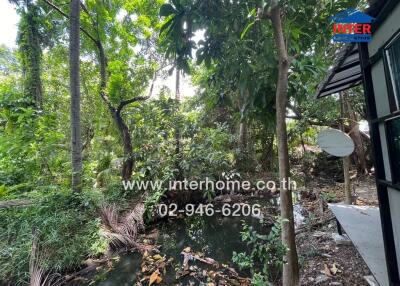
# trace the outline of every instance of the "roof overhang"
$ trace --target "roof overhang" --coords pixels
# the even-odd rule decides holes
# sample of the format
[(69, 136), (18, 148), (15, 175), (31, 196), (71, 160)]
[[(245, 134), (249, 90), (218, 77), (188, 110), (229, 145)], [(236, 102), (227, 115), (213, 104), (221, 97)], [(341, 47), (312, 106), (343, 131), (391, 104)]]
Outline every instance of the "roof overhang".
[(337, 59), (332, 69), (328, 72), (327, 76), (323, 82), (318, 86), (317, 91), (316, 97), (319, 98), (333, 94), (350, 88), (358, 85), (362, 83), (362, 76), (359, 57), (358, 46), (357, 44), (351, 43), (344, 46), (336, 56)]

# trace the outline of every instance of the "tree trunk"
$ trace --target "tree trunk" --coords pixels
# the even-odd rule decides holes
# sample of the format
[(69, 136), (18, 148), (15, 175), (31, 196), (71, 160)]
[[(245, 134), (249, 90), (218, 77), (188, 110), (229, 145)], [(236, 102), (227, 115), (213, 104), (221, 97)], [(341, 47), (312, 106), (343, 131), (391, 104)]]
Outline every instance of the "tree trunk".
[(353, 110), (350, 103), (348, 99), (348, 95), (345, 90), (343, 93), (343, 100), (345, 105), (345, 109), (347, 114), (351, 120), (351, 128), (352, 132), (348, 135), (353, 139), (355, 146), (355, 151), (357, 167), (358, 172), (362, 174), (368, 174), (368, 169), (366, 161), (366, 155), (364, 147), (363, 142), (359, 128), (358, 120), (357, 116)]
[(79, 193), (82, 189), (81, 175), (82, 171), (82, 151), (81, 134), (80, 111), (80, 65), (79, 61), (80, 47), (80, 5), (80, 0), (71, 0), (70, 13), (70, 41), (69, 45), (70, 59), (70, 82), (71, 104), (71, 145), (72, 167), (72, 190)]
[(264, 171), (269, 172), (273, 170), (275, 165), (275, 161), (270, 158), (275, 158), (276, 154), (274, 154), (274, 141), (275, 135), (276, 134), (272, 133), (265, 132), (265, 140), (263, 140), (262, 145), (262, 163)]
[(130, 180), (132, 174), (133, 168), (132, 148), (132, 144), (130, 132), (128, 127), (123, 120), (119, 111), (114, 111), (114, 119), (116, 123), (122, 139), (124, 154), (124, 160), (122, 166), (122, 176), (123, 180)]
[(247, 123), (244, 115), (245, 109), (248, 99), (250, 95), (248, 89), (246, 89), (243, 93), (243, 95), (241, 107), (241, 116), (239, 128), (239, 148), (242, 155), (241, 157), (243, 158), (247, 150), (247, 144), (248, 136), (247, 131), (248, 133), (247, 127)]
[[(179, 180), (183, 180), (183, 172), (181, 166), (180, 168), (181, 152), (181, 140), (180, 127), (178, 122), (175, 127), (175, 167), (177, 171), (177, 175), (176, 179)], [(180, 71), (177, 65), (176, 66), (176, 81), (175, 92), (176, 110), (176, 114), (178, 115), (180, 107), (181, 96), (180, 91)]]
[(248, 162), (249, 157), (248, 154), (249, 154), (247, 146), (248, 140), (247, 131), (248, 133), (247, 127), (247, 123), (243, 117), (239, 125), (239, 131), (238, 146), (239, 152), (237, 153), (236, 162), (236, 167), (240, 172), (244, 172), (248, 170), (249, 164), (249, 160)]
[(239, 126), (239, 147), (241, 152), (244, 153), (246, 152), (247, 142), (247, 125), (244, 119), (242, 119)]
[(248, 89), (246, 88), (241, 94), (239, 102), (240, 116), (239, 128), (238, 133), (238, 142), (237, 146), (239, 151), (237, 155), (236, 162), (236, 166), (239, 171), (244, 171), (248, 170), (249, 164), (249, 155), (250, 151), (248, 147), (248, 141), (249, 137), (248, 132), (248, 123), (245, 117), (245, 110), (248, 99), (250, 94)]
[(36, 108), (40, 109), (42, 106), (43, 96), (41, 76), (41, 69), (42, 53), (40, 44), (39, 25), (39, 8), (34, 4), (27, 0), (26, 5), (26, 12), (22, 13), (19, 26), (18, 43), (21, 54), (21, 61), (23, 72), (24, 82), (24, 93), (26, 97), (31, 99)]
[(123, 180), (130, 180), (132, 174), (134, 162), (132, 156), (132, 141), (130, 132), (128, 127), (124, 121), (121, 115), (121, 111), (123, 106), (119, 109), (114, 108), (106, 94), (105, 91), (107, 84), (107, 59), (101, 42), (97, 40), (96, 44), (98, 49), (98, 53), (100, 66), (100, 93), (101, 97), (106, 104), (119, 131), (123, 145), (124, 157), (122, 166), (121, 175)]
[[(342, 159), (343, 161), (343, 169), (344, 181), (345, 203), (348, 204), (352, 204), (351, 184), (350, 179), (350, 156), (347, 156)], [(345, 124), (344, 120), (348, 115), (349, 111), (348, 113), (347, 95), (345, 92), (341, 92), (340, 95), (341, 112), (342, 122), (341, 127), (342, 131), (345, 131)]]
[(271, 12), (270, 17), (274, 33), (274, 38), (279, 58), (279, 69), (276, 93), (276, 126), (279, 164), (280, 189), (282, 226), (282, 242), (288, 249), (285, 258), (285, 263), (283, 267), (283, 286), (290, 286), (299, 285), (299, 274), (298, 259), (295, 241), (295, 236), (293, 212), (292, 192), (290, 186), (286, 186), (282, 183), (288, 180), (290, 173), (288, 148), (286, 122), (286, 108), (288, 101), (288, 81), (289, 59), (286, 45), (284, 37), (281, 19), (281, 13), (277, 0), (271, 2)]
[(176, 74), (175, 91), (175, 99), (179, 104), (181, 100), (180, 87), (180, 71), (178, 67), (176, 67)]
[(356, 123), (352, 125), (352, 131), (350, 135), (350, 136), (353, 140), (355, 145), (355, 148), (357, 167), (358, 172), (363, 175), (368, 174), (368, 170), (366, 158), (366, 152), (364, 148), (363, 141), (359, 128), (359, 125), (360, 124)]
[[(78, 26), (78, 27), (94, 44), (97, 48), (99, 54), (97, 54), (100, 67), (100, 90), (99, 92), (102, 99), (105, 103), (110, 111), (117, 127), (120, 133), (123, 142), (124, 150), (124, 157), (126, 158), (123, 163), (122, 171), (122, 177), (126, 180), (130, 179), (132, 173), (133, 165), (133, 160), (131, 154), (131, 138), (128, 126), (126, 124), (123, 120), (120, 114), (123, 107), (132, 102), (148, 99), (144, 97), (139, 97), (124, 101), (121, 102), (119, 107), (117, 109), (113, 106), (106, 93), (107, 81), (107, 58), (99, 35), (99, 31), (97, 29), (97, 38), (94, 37), (88, 32), (83, 28)], [(59, 8), (51, 2), (47, 0), (44, 0), (48, 5), (57, 11), (65, 17), (71, 18)], [(99, 23), (93, 22), (94, 28), (96, 30)], [(79, 6), (79, 2), (84, 8), (84, 3), (78, 1)]]
[(347, 156), (343, 158), (343, 163), (344, 181), (345, 199), (346, 204), (352, 205), (352, 196), (350, 178), (350, 158), (351, 157)]

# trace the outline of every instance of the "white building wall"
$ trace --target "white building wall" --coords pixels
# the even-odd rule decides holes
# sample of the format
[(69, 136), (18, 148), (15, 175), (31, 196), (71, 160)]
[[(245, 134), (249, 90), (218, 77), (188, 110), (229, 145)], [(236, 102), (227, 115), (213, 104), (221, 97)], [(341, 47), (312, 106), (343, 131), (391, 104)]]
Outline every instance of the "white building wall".
[(393, 35), (397, 32), (400, 27), (400, 5), (397, 5), (397, 6), (392, 12), (380, 26), (377, 31), (375, 31), (374, 35), (373, 33), (372, 40), (369, 44), (369, 52), (370, 56), (374, 55), (384, 43), (386, 43), (391, 37)]
[[(372, 74), (376, 105), (378, 117), (381, 117), (390, 114), (389, 101), (383, 60), (381, 59), (372, 66)], [(388, 17), (385, 21), (373, 35), (371, 43), (368, 45), (370, 57), (377, 53), (382, 46), (400, 29), (400, 5), (397, 6)], [(400, 265), (400, 191), (388, 188), (390, 210), (391, 212), (393, 229), (395, 240), (397, 259)], [(386, 138), (385, 123), (380, 123), (379, 128), (381, 137), (381, 141), (386, 180), (391, 181), (391, 173), (388, 149)]]
[(390, 110), (387, 90), (386, 86), (386, 82), (384, 69), (384, 65), (382, 60), (381, 60), (375, 64), (372, 68), (372, 72), (373, 84), (374, 88), (375, 100), (377, 111), (379, 117), (383, 116), (388, 115), (390, 114)]

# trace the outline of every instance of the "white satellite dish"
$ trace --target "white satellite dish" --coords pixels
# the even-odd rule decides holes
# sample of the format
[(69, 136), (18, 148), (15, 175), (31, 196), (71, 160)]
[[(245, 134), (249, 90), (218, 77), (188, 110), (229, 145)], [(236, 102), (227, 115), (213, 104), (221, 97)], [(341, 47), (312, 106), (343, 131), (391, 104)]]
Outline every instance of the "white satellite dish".
[(328, 129), (319, 133), (318, 137), (317, 142), (321, 149), (331, 155), (338, 157), (344, 157), (348, 156), (353, 153), (355, 147), (353, 141), (350, 136), (343, 132), (339, 130), (335, 129)]

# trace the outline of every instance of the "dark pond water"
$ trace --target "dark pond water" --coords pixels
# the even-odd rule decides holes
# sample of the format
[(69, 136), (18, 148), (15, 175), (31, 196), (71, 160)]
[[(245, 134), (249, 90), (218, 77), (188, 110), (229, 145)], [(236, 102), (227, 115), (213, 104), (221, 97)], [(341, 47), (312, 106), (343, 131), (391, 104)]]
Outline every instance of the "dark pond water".
[[(169, 257), (173, 257), (175, 266), (179, 267), (184, 257), (180, 254), (184, 248), (189, 246), (194, 251), (201, 252), (219, 262), (233, 266), (235, 266), (231, 263), (233, 250), (239, 252), (248, 250), (246, 245), (241, 241), (240, 232), (242, 228), (242, 220), (244, 219), (247, 223), (252, 225), (260, 230), (262, 227), (259, 220), (255, 218), (233, 217), (202, 217), (193, 217), (171, 221), (160, 226), (157, 244), (162, 246), (160, 249), (162, 255)], [(136, 281), (137, 271), (140, 271), (141, 256), (137, 254), (131, 253), (122, 256), (120, 261), (116, 264), (114, 269), (108, 273), (105, 280), (94, 285), (108, 286), (115, 285), (128, 286), (133, 286)], [(164, 285), (174, 285), (176, 273), (172, 267), (168, 267), (168, 273), (163, 277)], [(189, 282), (181, 279), (182, 283)], [(196, 264), (191, 262), (191, 266)], [(206, 268), (203, 263), (202, 268)], [(269, 231), (266, 228), (264, 232)]]
[[(178, 219), (170, 220), (157, 226), (159, 232), (157, 240), (157, 244), (161, 246), (160, 250), (162, 255), (174, 258), (173, 266), (177, 269), (181, 266), (183, 258), (180, 254), (185, 247), (189, 247), (196, 252), (202, 252), (208, 257), (212, 258), (220, 263), (226, 264), (238, 270), (238, 266), (233, 264), (232, 259), (233, 251), (240, 252), (249, 251), (247, 244), (242, 242), (240, 233), (244, 222), (248, 225), (250, 225), (260, 233), (268, 233), (269, 229), (263, 222), (262, 217), (243, 216), (235, 217), (224, 217), (220, 215), (210, 216), (195, 216)], [(133, 286), (136, 281), (138, 271), (140, 271), (141, 255), (134, 253), (129, 253), (122, 256), (112, 269), (106, 273), (100, 274), (101, 280), (91, 285), (104, 286)], [(245, 203), (254, 204), (256, 203), (261, 205), (264, 212), (270, 213), (275, 211), (277, 202), (268, 198), (263, 199), (246, 199)], [(172, 267), (167, 267), (168, 271), (163, 277), (163, 283), (160, 285), (177, 285), (176, 272)], [(181, 285), (190, 285), (188, 280), (184, 280), (180, 279)], [(247, 277), (250, 273), (243, 272), (238, 272)], [(204, 269), (204, 263), (200, 266)], [(196, 285), (202, 285), (194, 281)]]

